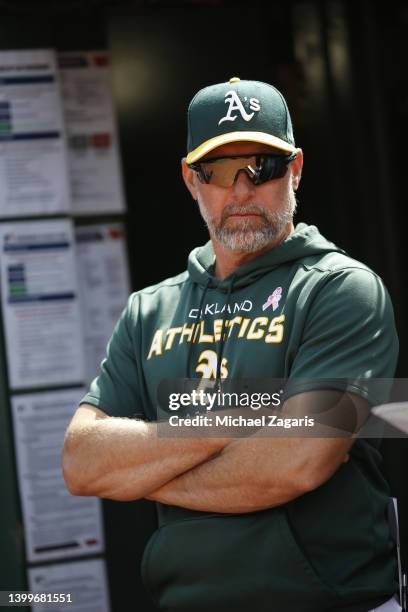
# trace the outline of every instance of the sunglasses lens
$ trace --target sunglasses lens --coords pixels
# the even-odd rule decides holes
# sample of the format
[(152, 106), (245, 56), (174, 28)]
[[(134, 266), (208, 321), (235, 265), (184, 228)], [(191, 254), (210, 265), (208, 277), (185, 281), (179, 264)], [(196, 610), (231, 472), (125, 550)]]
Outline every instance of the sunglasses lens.
[(203, 162), (200, 164), (204, 175), (208, 177), (207, 182), (222, 187), (229, 187), (233, 185), (235, 178), (240, 170), (246, 170), (250, 168), (249, 173), (255, 172), (256, 164), (256, 157), (254, 156), (249, 158), (221, 158), (207, 162)]
[(259, 183), (265, 182), (269, 180), (281, 178), (286, 174), (288, 161), (286, 156), (273, 157), (270, 156), (261, 158), (262, 162), (260, 166), (259, 177)]
[(199, 175), (201, 182), (210, 183), (222, 187), (231, 187), (234, 183), (239, 172), (244, 170), (253, 183), (257, 185), (273, 179), (281, 178), (285, 175), (289, 161), (288, 156), (278, 155), (254, 155), (244, 157), (230, 158), (226, 157), (204, 161), (199, 164)]

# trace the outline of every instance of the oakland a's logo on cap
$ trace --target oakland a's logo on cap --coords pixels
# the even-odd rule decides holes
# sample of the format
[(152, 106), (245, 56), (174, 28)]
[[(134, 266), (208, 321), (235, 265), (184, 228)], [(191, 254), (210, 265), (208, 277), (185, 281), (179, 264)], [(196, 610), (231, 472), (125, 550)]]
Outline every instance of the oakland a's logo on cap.
[[(243, 119), (247, 122), (251, 120), (256, 112), (260, 111), (260, 103), (258, 99), (254, 98), (249, 98), (249, 109), (253, 111), (252, 113), (248, 113), (245, 109), (243, 104), (236, 91), (235, 90), (231, 90), (225, 94), (225, 103), (229, 105), (226, 115), (219, 120), (218, 125), (225, 121), (233, 121), (237, 118), (238, 114), (232, 115), (233, 111), (238, 111)], [(248, 101), (248, 97), (244, 97), (244, 102)]]

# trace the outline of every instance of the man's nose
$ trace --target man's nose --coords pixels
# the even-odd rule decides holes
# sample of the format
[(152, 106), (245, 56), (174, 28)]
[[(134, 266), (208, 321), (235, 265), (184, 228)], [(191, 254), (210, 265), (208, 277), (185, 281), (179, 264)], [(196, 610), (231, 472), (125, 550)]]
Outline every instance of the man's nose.
[(249, 195), (253, 195), (255, 190), (255, 186), (250, 179), (246, 171), (242, 169), (237, 174), (234, 182), (231, 188), (233, 192), (235, 198), (240, 199), (246, 199)]

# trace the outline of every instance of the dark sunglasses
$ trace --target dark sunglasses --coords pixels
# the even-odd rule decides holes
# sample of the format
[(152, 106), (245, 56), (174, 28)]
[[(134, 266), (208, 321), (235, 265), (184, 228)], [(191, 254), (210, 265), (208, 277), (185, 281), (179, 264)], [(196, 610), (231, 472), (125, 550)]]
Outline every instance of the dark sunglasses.
[(271, 154), (254, 154), (235, 156), (210, 158), (196, 163), (188, 164), (190, 168), (197, 172), (199, 180), (203, 183), (212, 184), (222, 187), (231, 187), (234, 183), (240, 171), (245, 171), (249, 178), (256, 186), (271, 180), (281, 178), (286, 174), (288, 164), (297, 158), (297, 153), (295, 152), (287, 155)]

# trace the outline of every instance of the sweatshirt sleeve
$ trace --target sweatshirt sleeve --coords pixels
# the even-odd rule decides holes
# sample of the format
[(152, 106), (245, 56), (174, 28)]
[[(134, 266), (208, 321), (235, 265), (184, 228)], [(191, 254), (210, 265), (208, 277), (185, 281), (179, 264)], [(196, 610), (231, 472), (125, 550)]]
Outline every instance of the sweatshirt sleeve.
[(117, 322), (107, 346), (106, 356), (101, 363), (99, 372), (90, 385), (88, 392), (79, 402), (92, 404), (111, 416), (139, 418), (144, 418), (144, 414), (140, 390), (139, 373), (140, 365), (137, 361), (137, 293), (132, 293)]
[(361, 268), (350, 268), (329, 273), (321, 287), (314, 296), (309, 309), (299, 347), (291, 366), (288, 389), (288, 396), (296, 392), (321, 388), (333, 388), (346, 389), (361, 395), (374, 404), (386, 401), (392, 377), (394, 376), (398, 355), (398, 341), (392, 304), (388, 293), (381, 279), (369, 269)]

